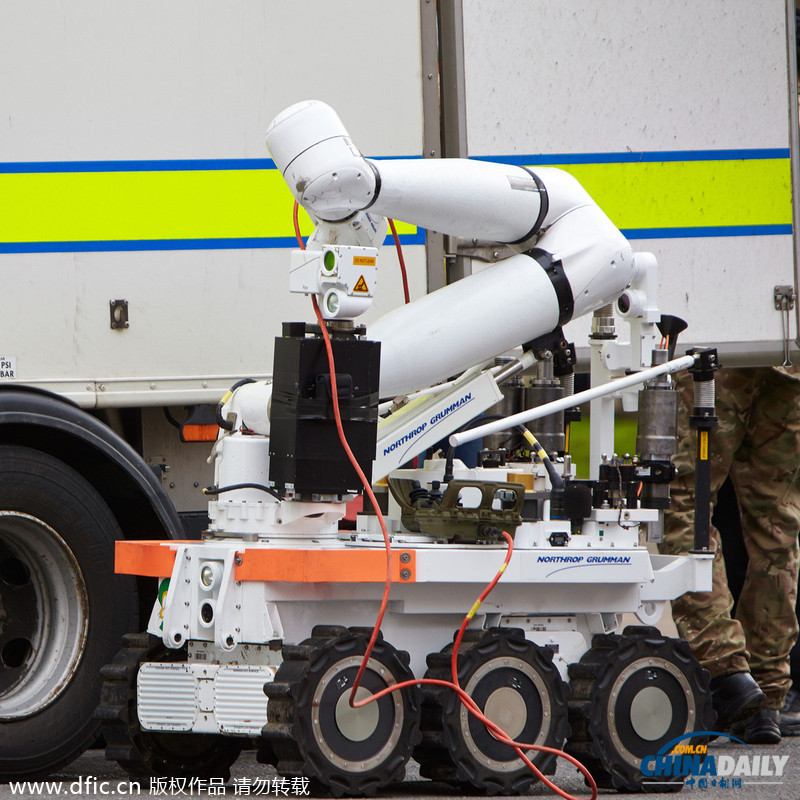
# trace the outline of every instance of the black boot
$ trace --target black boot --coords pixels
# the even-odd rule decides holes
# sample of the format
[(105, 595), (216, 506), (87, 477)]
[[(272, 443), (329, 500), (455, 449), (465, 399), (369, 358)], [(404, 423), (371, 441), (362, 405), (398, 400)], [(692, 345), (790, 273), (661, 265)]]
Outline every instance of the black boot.
[(717, 715), (716, 729), (721, 732), (726, 732), (735, 723), (749, 718), (757, 711), (763, 708), (766, 702), (766, 697), (756, 682), (748, 672), (738, 672), (712, 679), (711, 684), (712, 703)]
[(800, 736), (800, 692), (794, 685), (788, 691), (784, 705), (780, 713), (780, 731), (781, 735), (787, 737)]
[(781, 733), (779, 725), (780, 713), (777, 709), (762, 709), (754, 714), (744, 722), (740, 722), (732, 727), (731, 733), (749, 744), (779, 744), (781, 740)]

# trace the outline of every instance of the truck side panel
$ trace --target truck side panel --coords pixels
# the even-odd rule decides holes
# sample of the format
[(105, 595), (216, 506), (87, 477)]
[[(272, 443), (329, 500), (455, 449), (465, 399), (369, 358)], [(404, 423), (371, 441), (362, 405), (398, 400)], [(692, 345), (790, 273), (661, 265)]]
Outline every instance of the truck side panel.
[[(553, 165), (573, 173), (639, 250), (654, 252), (660, 263), (662, 309), (689, 321), (686, 343), (717, 344), (726, 363), (783, 360), (782, 315), (774, 309), (773, 287), (794, 284), (793, 216), (790, 153), (797, 124), (794, 55), (794, 9), (780, 0), (760, 4), (671, 2), (567, 4), (513, 0), (500, 6), (484, 0), (463, 0), (468, 154), (528, 165)], [(570, 337), (583, 342), (585, 325)], [(790, 339), (797, 334), (793, 318)]]
[[(14, 364), (14, 381), (48, 387), (87, 407), (214, 403), (237, 376), (270, 374), (273, 341), (282, 320), (309, 318), (308, 301), (287, 294), (288, 249), (296, 246), (291, 219), (291, 197), (265, 150), (264, 132), (278, 111), (298, 99), (315, 96), (336, 106), (369, 156), (422, 157), (422, 120), (419, 4), (411, 0), (385, 8), (381, 24), (393, 34), (386, 38), (358, 25), (366, 9), (359, 2), (307, 4), (302, 24), (292, 6), (251, 1), (231, 7), (185, 1), (166, 6), (156, 3), (113, 7), (101, 2), (82, 3), (57, 16), (44, 7), (12, 2), (0, 9), (0, 69), (20, 79), (3, 82), (0, 100), (7, 116), (0, 130), (0, 357)], [(424, 231), (400, 225), (414, 295), (425, 292)], [(394, 250), (387, 248), (382, 262), (380, 292), (372, 317), (403, 301)], [(111, 328), (111, 301), (127, 300), (128, 326)]]

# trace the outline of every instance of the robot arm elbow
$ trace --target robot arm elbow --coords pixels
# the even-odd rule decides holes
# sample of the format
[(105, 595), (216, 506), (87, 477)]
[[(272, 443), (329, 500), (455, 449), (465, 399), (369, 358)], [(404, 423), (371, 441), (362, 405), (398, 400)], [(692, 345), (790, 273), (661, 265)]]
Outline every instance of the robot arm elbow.
[(311, 213), (324, 221), (333, 222), (341, 221), (370, 206), (374, 201), (378, 180), (376, 170), (361, 154), (350, 139), (346, 129), (334, 110), (325, 104), (317, 101), (303, 101), (288, 108), (274, 119), (267, 132), (267, 146), (277, 169), (281, 172), (295, 199)]

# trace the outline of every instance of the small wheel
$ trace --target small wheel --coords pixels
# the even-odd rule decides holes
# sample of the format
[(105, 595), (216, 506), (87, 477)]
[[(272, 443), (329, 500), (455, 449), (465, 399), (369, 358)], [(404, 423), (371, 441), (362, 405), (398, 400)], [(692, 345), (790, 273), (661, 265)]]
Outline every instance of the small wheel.
[(40, 778), (72, 761), (97, 739), (99, 724), (93, 716), (101, 691), (100, 668), (112, 658), (124, 633), (138, 625), (138, 594), (134, 577), (114, 575), (114, 542), (124, 537), (112, 512), (97, 491), (72, 468), (48, 454), (21, 446), (1, 445), (0, 450), (0, 730), (0, 781)]
[[(715, 717), (711, 701), (709, 677), (692, 655), (686, 641), (666, 638), (655, 627), (629, 626), (619, 635), (595, 636), (590, 650), (585, 653), (580, 662), (569, 667), (571, 682), (570, 720), (574, 734), (567, 747), (567, 751), (582, 760), (589, 769), (600, 787), (642, 793), (680, 791), (686, 775), (662, 776), (649, 781), (641, 771), (642, 759), (658, 753), (660, 748), (674, 739), (694, 731), (709, 731), (714, 723)], [(700, 744), (708, 742), (708, 737), (697, 737), (691, 743)]]
[[(268, 722), (263, 731), (264, 749), (276, 763), (278, 772), (285, 775), (300, 775), (314, 779), (336, 795), (368, 795), (404, 777), (405, 767), (418, 737), (421, 692), (414, 686), (402, 689), (357, 709), (350, 707), (349, 698), (369, 638), (360, 631), (317, 627), (311, 637), (296, 647), (284, 647), (284, 661), (271, 684), (266, 685)], [(393, 684), (413, 679), (407, 653), (401, 652), (379, 638), (372, 652), (356, 694), (357, 699), (364, 699)]]
[(220, 778), (227, 780), (230, 776), (230, 768), (237, 759), (242, 749), (242, 740), (221, 735), (152, 731), (141, 729), (136, 708), (136, 677), (141, 663), (147, 661), (173, 661), (185, 656), (184, 651), (167, 650), (157, 638), (144, 633), (125, 635), (123, 648), (111, 663), (102, 669), (105, 680), (96, 716), (104, 722), (102, 730), (106, 741), (106, 759), (114, 760), (129, 774), (135, 777)]
[[(492, 629), (475, 641), (463, 643), (458, 656), (459, 683), (488, 718), (518, 742), (560, 748), (568, 735), (567, 689), (552, 661), (553, 652), (525, 639), (524, 631), (513, 629)], [(512, 794), (524, 791), (537, 779), (512, 748), (498, 741), (478, 719), (466, 710), (454, 691), (437, 687), (426, 692), (425, 730), (423, 744), (415, 753), (425, 775), (462, 783), (491, 794)], [(441, 652), (428, 657), (429, 670), (425, 676), (450, 680), (451, 645)], [(531, 750), (527, 756), (543, 772), (552, 774), (555, 770), (555, 755)]]

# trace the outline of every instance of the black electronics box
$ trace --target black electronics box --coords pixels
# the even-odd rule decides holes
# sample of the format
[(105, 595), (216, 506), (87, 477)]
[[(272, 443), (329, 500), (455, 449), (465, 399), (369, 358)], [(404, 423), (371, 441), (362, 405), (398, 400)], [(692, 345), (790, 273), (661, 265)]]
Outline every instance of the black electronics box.
[[(319, 335), (308, 335), (306, 323), (284, 323), (282, 336), (275, 339), (273, 386), (270, 417), (270, 479), (280, 491), (292, 484), (295, 494), (311, 500), (311, 495), (340, 495), (363, 490), (362, 484), (341, 444), (334, 417), (329, 364), (324, 341)], [(370, 482), (377, 438), (380, 344), (352, 335), (337, 334), (331, 338), (336, 371), (340, 413), (346, 438), (361, 468)]]

